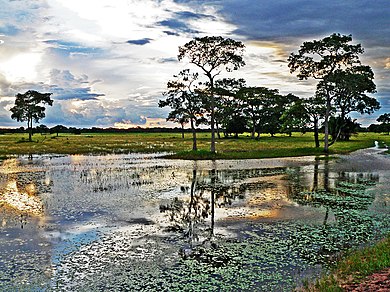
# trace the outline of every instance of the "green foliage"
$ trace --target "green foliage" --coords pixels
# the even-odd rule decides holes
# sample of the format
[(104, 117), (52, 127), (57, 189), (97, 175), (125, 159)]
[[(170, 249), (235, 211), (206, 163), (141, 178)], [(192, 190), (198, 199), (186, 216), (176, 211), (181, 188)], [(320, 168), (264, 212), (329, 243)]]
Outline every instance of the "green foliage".
[(390, 129), (390, 113), (386, 113), (381, 115), (380, 115), (377, 120), (377, 121), (381, 123), (381, 131), (387, 132), (388, 136), (389, 135)]
[(355, 111), (362, 113), (371, 113), (375, 110), (379, 110), (379, 104), (375, 98), (370, 97), (365, 93), (371, 93), (375, 92), (375, 85), (373, 81), (374, 76), (370, 67), (362, 65), (358, 56), (364, 52), (360, 44), (350, 44), (352, 37), (351, 35), (347, 36), (334, 33), (328, 37), (318, 40), (303, 43), (300, 48), (297, 54), (293, 53), (288, 57), (290, 72), (292, 73), (297, 72), (297, 77), (301, 80), (305, 80), (311, 78), (318, 80), (316, 96), (321, 96), (324, 100), (325, 111), (324, 112), (324, 130), (325, 134), (324, 145), (324, 151), (327, 152), (329, 147), (329, 118), (339, 112), (342, 120), (346, 119), (348, 113)]
[(195, 38), (183, 46), (179, 47), (179, 52), (178, 57), (179, 61), (185, 58), (188, 58), (189, 62), (201, 69), (208, 80), (205, 95), (209, 97), (210, 124), (212, 133), (211, 137), (210, 152), (216, 152), (215, 141), (215, 98), (214, 85), (215, 77), (220, 74), (223, 68), (228, 72), (236, 70), (245, 65), (242, 55), (245, 47), (243, 43), (229, 38), (225, 38), (218, 36), (208, 36), (204, 37), (199, 37)]
[(28, 129), (29, 135), (29, 141), (32, 142), (32, 129), (33, 121), (37, 122), (45, 117), (45, 109), (44, 104), (52, 105), (53, 101), (50, 97), (53, 93), (40, 93), (36, 91), (30, 90), (23, 94), (17, 93), (15, 101), (15, 105), (10, 110), (12, 113), (11, 118), (16, 120), (20, 122), (27, 122)]
[(168, 98), (159, 101), (159, 107), (164, 107), (169, 106), (172, 110), (167, 117), (167, 121), (171, 121), (180, 123), (184, 129), (184, 124), (190, 123), (191, 128), (193, 135), (193, 144), (192, 149), (197, 150), (196, 130), (196, 126), (206, 122), (204, 117), (205, 111), (203, 104), (202, 94), (199, 91), (199, 89), (195, 83), (198, 78), (198, 73), (192, 73), (187, 69), (183, 70), (176, 76), (177, 80), (169, 81), (167, 85), (168, 91), (162, 94)]
[(225, 38), (218, 36), (207, 36), (205, 37), (199, 37), (195, 38), (181, 47), (179, 47), (179, 52), (178, 57), (179, 61), (187, 57), (191, 63), (202, 69), (207, 76), (214, 77), (215, 71), (217, 69), (225, 66), (225, 70), (229, 72), (237, 69), (245, 65), (242, 56), (245, 45), (243, 43), (229, 38)]

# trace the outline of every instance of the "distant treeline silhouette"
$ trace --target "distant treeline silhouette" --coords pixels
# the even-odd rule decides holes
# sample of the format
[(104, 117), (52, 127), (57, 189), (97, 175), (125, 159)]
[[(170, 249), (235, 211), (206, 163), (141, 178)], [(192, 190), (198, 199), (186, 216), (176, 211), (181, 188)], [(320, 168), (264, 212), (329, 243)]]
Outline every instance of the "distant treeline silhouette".
[[(38, 126), (38, 127), (33, 128), (33, 134), (48, 134), (65, 133), (72, 134), (95, 133), (182, 133), (183, 131), (186, 133), (190, 133), (192, 129), (183, 129), (178, 127), (172, 128), (167, 128), (159, 127), (151, 128), (137, 127), (125, 129), (113, 128), (112, 127), (106, 128), (93, 127), (89, 128), (84, 128), (68, 127), (62, 126), (59, 129), (58, 126), (50, 128)], [(23, 127), (17, 128), (0, 128), (0, 134), (15, 133), (27, 133), (29, 130)], [(199, 132), (210, 132), (210, 129), (198, 129)]]

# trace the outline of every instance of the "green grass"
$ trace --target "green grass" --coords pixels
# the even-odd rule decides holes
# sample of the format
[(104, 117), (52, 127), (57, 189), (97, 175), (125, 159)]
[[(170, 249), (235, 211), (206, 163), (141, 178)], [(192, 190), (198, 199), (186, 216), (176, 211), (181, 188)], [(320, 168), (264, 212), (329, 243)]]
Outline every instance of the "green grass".
[(362, 282), (366, 277), (389, 267), (390, 267), (390, 234), (388, 234), (386, 238), (372, 246), (352, 251), (343, 259), (338, 262), (336, 266), (330, 274), (318, 280), (314, 283), (304, 288), (303, 291), (343, 291), (342, 286), (343, 284), (358, 283)]
[[(237, 139), (217, 139), (216, 143), (217, 153), (212, 155), (209, 151), (210, 143), (210, 133), (198, 133), (198, 152), (190, 151), (192, 147), (191, 134), (187, 134), (183, 140), (180, 133), (129, 133), (97, 134), (92, 134), (75, 135), (71, 134), (49, 135), (34, 134), (32, 143), (27, 141), (27, 134), (10, 134), (0, 135), (0, 157), (13, 155), (36, 154), (98, 154), (139, 152), (144, 153), (166, 152), (175, 153), (174, 158), (191, 159), (242, 159), (312, 155), (323, 154), (322, 147), (314, 148), (313, 133), (303, 134), (299, 133), (293, 133), (292, 137), (281, 134), (274, 137), (265, 134), (258, 140), (250, 139), (247, 134), (241, 136)], [(374, 146), (374, 141), (377, 140), (390, 145), (390, 136), (381, 134), (367, 133), (362, 133), (354, 137), (348, 142), (338, 142), (330, 147), (330, 154), (341, 153), (348, 153), (358, 149)]]

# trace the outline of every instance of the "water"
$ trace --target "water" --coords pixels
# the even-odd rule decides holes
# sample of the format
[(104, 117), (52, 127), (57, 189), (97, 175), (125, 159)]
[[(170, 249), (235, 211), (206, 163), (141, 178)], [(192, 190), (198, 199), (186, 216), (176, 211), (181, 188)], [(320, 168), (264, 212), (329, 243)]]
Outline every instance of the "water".
[(389, 230), (389, 200), (390, 160), (375, 147), (333, 160), (311, 157), (253, 160), (209, 161), (185, 161), (161, 159), (158, 155), (54, 156), (38, 156), (4, 160), (0, 169), (0, 290), (52, 291), (141, 290), (145, 291), (166, 290), (190, 291), (206, 289), (210, 291), (265, 290), (283, 291), (299, 285), (304, 278), (315, 276), (330, 266), (339, 252), (375, 239)]

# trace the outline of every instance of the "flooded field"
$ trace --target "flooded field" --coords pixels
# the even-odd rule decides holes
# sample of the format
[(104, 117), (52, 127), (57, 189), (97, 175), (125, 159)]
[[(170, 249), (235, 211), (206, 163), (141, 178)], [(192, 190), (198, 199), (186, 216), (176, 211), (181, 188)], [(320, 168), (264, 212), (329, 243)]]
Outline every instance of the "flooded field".
[(390, 158), (373, 148), (330, 160), (324, 157), (307, 157), (254, 160), (206, 161), (187, 161), (162, 159), (155, 155), (59, 156), (36, 156), (0, 161), (0, 291), (39, 291), (228, 291), (288, 291), (324, 271), (331, 265), (339, 252), (374, 240), (390, 230)]

